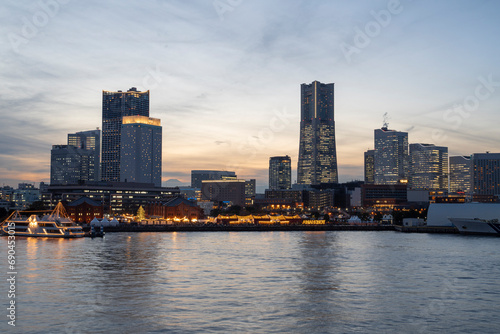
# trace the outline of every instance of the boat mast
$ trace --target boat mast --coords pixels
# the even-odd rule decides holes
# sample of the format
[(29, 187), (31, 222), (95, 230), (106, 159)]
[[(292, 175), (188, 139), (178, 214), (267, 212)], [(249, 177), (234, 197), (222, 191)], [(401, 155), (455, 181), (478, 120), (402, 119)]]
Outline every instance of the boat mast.
[(68, 216), (66, 211), (61, 201), (56, 206), (54, 210), (52, 212), (50, 216), (51, 219), (58, 218), (67, 218)]

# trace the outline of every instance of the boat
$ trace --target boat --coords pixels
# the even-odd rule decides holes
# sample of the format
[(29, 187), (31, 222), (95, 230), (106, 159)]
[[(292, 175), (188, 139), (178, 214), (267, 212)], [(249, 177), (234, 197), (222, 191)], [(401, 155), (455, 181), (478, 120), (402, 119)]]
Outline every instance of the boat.
[(465, 218), (448, 218), (453, 223), (460, 233), (467, 234), (495, 235), (500, 236), (500, 223), (498, 219), (489, 219), (491, 220), (475, 218), (471, 219)]
[(50, 214), (43, 216), (40, 220), (37, 215), (23, 216), (20, 211), (16, 211), (4, 221), (1, 227), (2, 234), (27, 237), (44, 237), (67, 238), (75, 238), (84, 237), (84, 232), (81, 226), (79, 226), (72, 221), (67, 214), (62, 203), (58, 203), (55, 209)]
[(105, 233), (104, 230), (104, 226), (102, 225), (101, 224), (100, 229), (96, 229), (94, 225), (91, 225), (91, 228), (89, 236), (92, 238), (99, 237), (104, 237)]

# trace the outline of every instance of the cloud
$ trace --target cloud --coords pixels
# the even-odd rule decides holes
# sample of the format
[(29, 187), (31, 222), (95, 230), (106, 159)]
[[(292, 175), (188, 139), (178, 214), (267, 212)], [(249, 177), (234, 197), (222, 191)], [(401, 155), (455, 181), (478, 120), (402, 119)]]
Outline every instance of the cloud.
[[(430, 141), (434, 130), (444, 130), (447, 137), (443, 144), (450, 145), (450, 152), (495, 150), (499, 139), (495, 128), (500, 90), (482, 104), (481, 109), (457, 130), (442, 121), (443, 111), (473, 92), (478, 76), (496, 73), (500, 47), (491, 38), (500, 25), (495, 15), (500, 7), (496, 2), (442, 2), (431, 6), (418, 2), (403, 2), (404, 10), (364, 48), (352, 64), (346, 62), (338, 46), (344, 41), (352, 42), (356, 25), (362, 28), (374, 17), (369, 13), (387, 8), (387, 0), (367, 3), (338, 1), (244, 1), (220, 18), (211, 1), (122, 1), (100, 2), (93, 0), (85, 2), (71, 1), (64, 5), (15, 52), (8, 39), (10, 33), (22, 34), (24, 19), (32, 20), (35, 13), (42, 10), (38, 2), (7, 1), (4, 5), (5, 14), (0, 28), (1, 44), (0, 78), (3, 84), (0, 94), (0, 152), (1, 180), (48, 179), (51, 144), (65, 144), (67, 134), (101, 126), (101, 90), (125, 90), (133, 86), (151, 90), (151, 116), (161, 118), (163, 127), (164, 177), (189, 180), (190, 169), (223, 169), (232, 164), (246, 177), (256, 176), (260, 184), (266, 184), (268, 157), (286, 153), (297, 160), (300, 104), (300, 84), (317, 80), (336, 83), (336, 106), (337, 146), (341, 178), (362, 178), (363, 151), (373, 146), (373, 129), (381, 126), (383, 112), (391, 113), (391, 129), (412, 129), (410, 140)], [(252, 153), (250, 140), (259, 140), (262, 131), (268, 127), (274, 111), (285, 109), (294, 116), (283, 130)]]

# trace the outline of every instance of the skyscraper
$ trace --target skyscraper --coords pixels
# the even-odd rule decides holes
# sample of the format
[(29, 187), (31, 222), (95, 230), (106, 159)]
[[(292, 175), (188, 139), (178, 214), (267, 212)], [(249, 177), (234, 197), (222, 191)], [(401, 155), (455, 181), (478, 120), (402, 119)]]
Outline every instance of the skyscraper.
[(472, 166), (472, 184), (474, 195), (500, 195), (500, 153), (476, 153), (471, 156)]
[(392, 185), (407, 181), (409, 164), (408, 145), (408, 133), (390, 130), (385, 126), (381, 129), (376, 129), (374, 132), (375, 148), (375, 157), (374, 161), (375, 175), (375, 184), (382, 185)]
[(149, 91), (143, 92), (138, 91), (134, 86), (126, 92), (119, 91), (115, 92), (107, 91), (103, 91), (102, 129), (102, 150), (101, 173), (101, 179), (105, 181), (120, 181), (120, 151), (122, 117), (127, 116), (134, 116), (136, 115), (149, 117)]
[(72, 134), (68, 134), (67, 145), (53, 145), (51, 152), (51, 184), (77, 184), (81, 182), (92, 181), (100, 181), (100, 130), (91, 130), (79, 132)]
[(162, 155), (162, 129), (160, 119), (146, 117), (144, 116), (124, 116), (122, 119), (121, 132), (120, 155), (120, 181), (136, 182), (141, 183), (152, 183), (156, 186), (161, 187)]
[(291, 160), (289, 156), (281, 156), (271, 157), (269, 161), (269, 189), (273, 190), (290, 189), (291, 187)]
[(414, 143), (409, 145), (410, 159), (409, 180), (410, 188), (417, 190), (448, 190), (448, 148), (431, 144)]
[(89, 160), (89, 179), (93, 181), (98, 181), (101, 179), (100, 175), (101, 171), (100, 164), (100, 141), (101, 131), (98, 129), (94, 130), (78, 132), (73, 134), (68, 134), (68, 144), (75, 147), (79, 149), (88, 150), (93, 151), (92, 156)]
[(98, 181), (95, 177), (94, 156), (94, 151), (80, 148), (70, 145), (53, 145), (51, 152), (51, 164), (50, 181), (51, 185), (73, 185), (85, 181)]
[(470, 156), (453, 156), (449, 158), (449, 192), (454, 193), (463, 192), (467, 194), (471, 193), (471, 161)]
[(300, 135), (298, 167), (298, 184), (338, 183), (338, 178), (334, 114), (334, 83), (324, 84), (315, 81), (310, 84), (301, 84), (301, 112)]
[(374, 168), (375, 150), (367, 150), (364, 154), (364, 180), (365, 184), (374, 184), (375, 179)]
[(256, 193), (256, 179), (251, 179), (249, 180), (245, 180), (245, 199), (246, 205), (250, 205), (249, 206), (253, 205), (253, 198), (255, 197)]

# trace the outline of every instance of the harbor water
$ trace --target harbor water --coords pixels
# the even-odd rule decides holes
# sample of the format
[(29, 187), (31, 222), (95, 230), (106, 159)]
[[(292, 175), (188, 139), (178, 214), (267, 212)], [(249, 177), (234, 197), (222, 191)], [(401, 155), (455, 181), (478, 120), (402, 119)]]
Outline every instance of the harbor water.
[[(500, 333), (500, 319), (498, 308), (500, 301), (500, 239), (495, 237), (387, 232), (322, 231), (318, 232), (235, 232), (109, 233), (103, 238), (60, 239), (16, 238), (15, 327), (9, 325), (7, 294), (10, 284), (3, 279), (1, 332), (24, 333), (446, 333)], [(7, 263), (8, 238), (1, 237), (0, 244), (4, 258), (1, 265), (4, 278), (9, 271)]]

